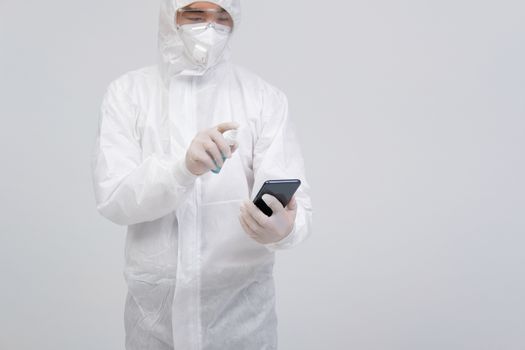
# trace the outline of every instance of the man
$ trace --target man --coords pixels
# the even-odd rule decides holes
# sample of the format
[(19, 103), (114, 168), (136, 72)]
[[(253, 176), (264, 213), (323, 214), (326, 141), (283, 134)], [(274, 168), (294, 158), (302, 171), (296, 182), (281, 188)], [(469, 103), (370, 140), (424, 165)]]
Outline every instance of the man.
[[(116, 223), (128, 226), (125, 251), (125, 276), (128, 287), (125, 312), (126, 349), (156, 349), (219, 349), (224, 350), (277, 349), (274, 284), (272, 274), (275, 250), (293, 247), (303, 241), (310, 231), (312, 211), (302, 157), (293, 126), (288, 118), (287, 100), (284, 94), (255, 75), (230, 63), (228, 43), (231, 33), (237, 30), (240, 18), (240, 0), (200, 2), (164, 0), (161, 6), (159, 38), (160, 64), (125, 74), (110, 85), (102, 103), (99, 133), (93, 160), (94, 184), (98, 209), (102, 215)], [(266, 195), (264, 199), (273, 211), (272, 217), (265, 216), (251, 201), (265, 180), (299, 178), (303, 183), (285, 209), (276, 198)], [(229, 143), (222, 133), (235, 129), (238, 133), (236, 143)]]

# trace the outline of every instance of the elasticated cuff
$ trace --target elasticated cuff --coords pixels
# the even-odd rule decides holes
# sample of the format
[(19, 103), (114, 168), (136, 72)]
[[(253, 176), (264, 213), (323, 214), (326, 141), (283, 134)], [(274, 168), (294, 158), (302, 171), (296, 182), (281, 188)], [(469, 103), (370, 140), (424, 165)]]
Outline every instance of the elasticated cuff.
[(180, 185), (184, 186), (188, 186), (194, 183), (198, 175), (195, 175), (188, 170), (186, 166), (185, 159), (180, 159), (180, 160), (176, 162), (173, 169), (173, 173), (176, 180)]

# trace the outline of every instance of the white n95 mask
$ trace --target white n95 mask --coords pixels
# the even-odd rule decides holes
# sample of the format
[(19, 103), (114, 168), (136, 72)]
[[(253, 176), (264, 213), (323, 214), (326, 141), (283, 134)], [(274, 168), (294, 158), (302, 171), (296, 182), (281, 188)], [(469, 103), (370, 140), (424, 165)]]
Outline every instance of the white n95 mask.
[(208, 23), (188, 24), (179, 26), (179, 32), (185, 47), (186, 53), (189, 59), (198, 66), (205, 69), (209, 68), (216, 64), (221, 58), (228, 43), (231, 31), (230, 27), (212, 22)]

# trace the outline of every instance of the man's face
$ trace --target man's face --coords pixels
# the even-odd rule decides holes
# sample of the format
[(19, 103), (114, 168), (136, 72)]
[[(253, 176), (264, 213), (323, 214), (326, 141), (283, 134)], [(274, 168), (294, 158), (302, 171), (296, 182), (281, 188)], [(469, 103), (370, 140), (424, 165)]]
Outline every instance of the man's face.
[(189, 24), (208, 23), (213, 22), (233, 28), (233, 20), (229, 13), (221, 7), (213, 3), (207, 2), (195, 2), (187, 6), (178, 10), (176, 16), (176, 25), (182, 25)]

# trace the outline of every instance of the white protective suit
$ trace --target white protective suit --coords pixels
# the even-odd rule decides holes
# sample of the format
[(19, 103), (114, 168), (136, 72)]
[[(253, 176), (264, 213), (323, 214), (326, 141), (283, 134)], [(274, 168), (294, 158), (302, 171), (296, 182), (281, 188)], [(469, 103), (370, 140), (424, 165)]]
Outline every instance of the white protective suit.
[[(124, 274), (128, 287), (125, 310), (126, 350), (174, 350), (210, 349), (231, 350), (276, 349), (277, 341), (274, 285), (272, 273), (275, 250), (294, 247), (306, 238), (310, 230), (312, 212), (302, 156), (292, 123), (288, 117), (288, 107), (285, 95), (255, 75), (230, 63), (226, 51), (220, 62), (206, 71), (200, 71), (187, 61), (174, 22), (176, 9), (188, 5), (191, 1), (162, 0), (159, 39), (160, 60), (158, 65), (127, 73), (109, 85), (102, 104), (99, 131), (93, 158), (94, 185), (98, 210), (103, 216), (120, 225), (127, 225)], [(244, 232), (238, 219), (242, 201), (254, 197), (265, 180), (297, 177), (303, 182), (296, 195), (298, 208), (294, 228), (291, 234), (279, 242), (265, 245), (258, 244)], [(185, 154), (197, 131), (233, 120), (241, 125), (237, 138), (239, 148), (226, 163), (219, 174), (207, 173), (201, 176), (192, 175), (185, 166)], [(236, 31), (240, 16), (239, 0), (210, 1), (226, 9), (233, 16)]]

